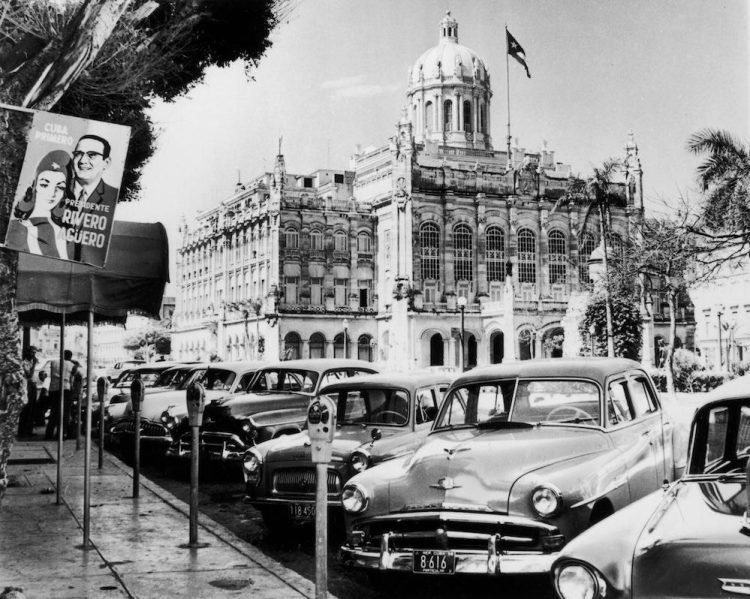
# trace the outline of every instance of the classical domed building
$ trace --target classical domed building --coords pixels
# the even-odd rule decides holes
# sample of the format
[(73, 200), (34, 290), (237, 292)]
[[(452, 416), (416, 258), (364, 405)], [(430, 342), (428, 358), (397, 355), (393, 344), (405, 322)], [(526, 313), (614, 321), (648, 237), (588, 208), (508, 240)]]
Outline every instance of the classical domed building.
[[(552, 149), (494, 149), (490, 131), (491, 82), (484, 60), (459, 42), (459, 24), (448, 12), (439, 25), (437, 45), (423, 53), (410, 69), (406, 89), (406, 102), (392, 138), (382, 147), (355, 155), (350, 171), (320, 170), (310, 174), (288, 174), (283, 155), (278, 155), (275, 169), (237, 187), (236, 193), (183, 229), (178, 268), (179, 293), (173, 349), (177, 358), (208, 357), (212, 352), (223, 358), (256, 357), (261, 344), (264, 357), (348, 356), (381, 361), (398, 367), (447, 366), (470, 366), (559, 354), (569, 300), (588, 285), (587, 259), (599, 242), (598, 223), (583, 205), (557, 205), (572, 178), (570, 166), (558, 161)], [(620, 187), (621, 205), (612, 209), (613, 250), (633, 234), (636, 220), (642, 216), (642, 175), (636, 143), (630, 135), (625, 150), (625, 177)]]

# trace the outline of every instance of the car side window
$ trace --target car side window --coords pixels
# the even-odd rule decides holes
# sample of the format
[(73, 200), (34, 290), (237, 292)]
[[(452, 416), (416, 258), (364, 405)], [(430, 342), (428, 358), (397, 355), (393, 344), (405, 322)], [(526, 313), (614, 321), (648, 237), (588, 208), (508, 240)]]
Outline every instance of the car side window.
[(708, 429), (706, 437), (706, 447), (704, 467), (705, 472), (708, 465), (722, 458), (723, 459), (729, 418), (729, 410), (725, 407), (719, 407), (711, 410), (708, 416)]
[(633, 420), (633, 416), (628, 402), (626, 390), (626, 381), (622, 380), (610, 383), (607, 404), (607, 411), (610, 424), (615, 425)]
[(340, 380), (348, 378), (349, 376), (348, 372), (344, 370), (333, 370), (327, 372), (323, 375), (322, 380), (320, 384), (320, 389), (322, 387)]
[(251, 381), (255, 373), (253, 372), (249, 372), (242, 375), (235, 390), (238, 393), (245, 392)]
[(433, 421), (435, 418), (438, 410), (433, 391), (431, 388), (417, 389), (416, 396), (416, 404), (415, 408), (416, 416), (416, 424), (421, 424)]
[(646, 381), (642, 377), (630, 378), (628, 386), (632, 405), (636, 417), (641, 417), (649, 413), (656, 411), (656, 405), (648, 390)]
[(741, 406), (740, 413), (737, 437), (736, 452), (738, 456), (750, 456), (750, 407), (746, 406)]

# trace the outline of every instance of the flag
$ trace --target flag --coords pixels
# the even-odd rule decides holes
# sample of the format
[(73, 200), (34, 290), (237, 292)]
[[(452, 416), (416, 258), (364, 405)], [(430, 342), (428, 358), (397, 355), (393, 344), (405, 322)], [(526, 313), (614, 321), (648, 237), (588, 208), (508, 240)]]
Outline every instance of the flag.
[(531, 77), (526, 61), (525, 52), (518, 42), (506, 28), (507, 48), (507, 53), (514, 58), (525, 68), (528, 78)]

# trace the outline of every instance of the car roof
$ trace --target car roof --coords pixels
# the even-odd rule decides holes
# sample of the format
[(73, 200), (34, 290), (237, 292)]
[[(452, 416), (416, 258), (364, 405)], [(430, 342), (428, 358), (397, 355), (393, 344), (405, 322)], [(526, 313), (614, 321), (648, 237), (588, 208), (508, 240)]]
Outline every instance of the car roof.
[(303, 369), (310, 370), (326, 370), (332, 368), (368, 368), (374, 371), (380, 370), (374, 363), (366, 361), (349, 359), (329, 358), (315, 358), (309, 359), (290, 360), (264, 363), (263, 369), (274, 368)]
[(445, 384), (450, 384), (454, 377), (446, 373), (428, 372), (386, 372), (370, 375), (361, 375), (338, 381), (325, 385), (324, 390), (335, 390), (354, 387), (367, 388), (404, 388), (411, 389), (428, 385)]
[(644, 370), (638, 362), (623, 358), (598, 358), (582, 357), (580, 358), (556, 358), (515, 361), (476, 368), (459, 376), (455, 381), (455, 385), (500, 378), (553, 377), (557, 376), (569, 378), (586, 378), (603, 381), (610, 375), (635, 369)]
[(160, 362), (154, 362), (139, 364), (127, 369), (127, 371), (137, 372), (153, 370), (165, 370), (168, 368), (184, 365), (180, 362), (168, 361), (162, 361)]
[(257, 361), (238, 360), (234, 361), (225, 361), (213, 362), (203, 365), (209, 368), (218, 368), (230, 370), (244, 370), (259, 369), (265, 366), (266, 362)]
[(708, 393), (706, 398), (706, 402), (700, 405), (699, 410), (710, 409), (714, 404), (721, 403), (734, 399), (739, 400), (750, 398), (750, 376), (743, 376), (734, 379), (717, 387)]

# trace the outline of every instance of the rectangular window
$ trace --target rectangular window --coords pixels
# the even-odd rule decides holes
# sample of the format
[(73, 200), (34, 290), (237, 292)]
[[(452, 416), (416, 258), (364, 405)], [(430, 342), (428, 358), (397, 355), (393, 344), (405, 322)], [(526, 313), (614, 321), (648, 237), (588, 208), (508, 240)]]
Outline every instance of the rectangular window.
[(504, 281), (504, 263), (499, 260), (487, 260), (487, 268), (488, 272), (487, 276), (489, 281)]
[(360, 307), (365, 308), (370, 306), (371, 299), (373, 286), (373, 281), (370, 279), (361, 279), (358, 281), (359, 287), (359, 291)]
[(438, 302), (437, 287), (436, 283), (425, 283), (423, 291), (424, 295), (423, 299), (424, 303), (430, 303), (430, 304)]
[(288, 304), (298, 304), (298, 299), (299, 277), (291, 277), (287, 276), (285, 282), (285, 295), (284, 302)]
[(489, 286), (489, 298), (491, 302), (498, 302), (502, 301), (503, 297), (503, 285), (496, 282), (492, 282)]
[(323, 278), (311, 278), (310, 288), (311, 292), (311, 297), (310, 299), (311, 305), (321, 305), (324, 303), (322, 294), (323, 286)]
[(313, 178), (311, 177), (304, 177), (303, 184), (304, 188), (309, 188), (313, 187)]
[(342, 174), (337, 174), (339, 173), (335, 174), (334, 175), (334, 183), (341, 184), (345, 183), (344, 182), (344, 175)]
[(348, 279), (334, 279), (335, 305), (340, 306), (344, 306), (348, 304), (347, 299)]

